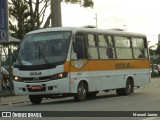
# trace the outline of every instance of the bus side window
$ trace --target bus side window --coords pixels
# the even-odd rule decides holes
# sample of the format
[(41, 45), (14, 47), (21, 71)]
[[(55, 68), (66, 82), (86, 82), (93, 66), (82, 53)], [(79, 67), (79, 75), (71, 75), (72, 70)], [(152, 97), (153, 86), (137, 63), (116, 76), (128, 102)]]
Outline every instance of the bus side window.
[(108, 46), (106, 53), (108, 57), (108, 58), (113, 59), (115, 58), (114, 48), (112, 38), (112, 36), (106, 36), (106, 38)]
[(140, 53), (138, 57), (139, 58), (145, 58), (145, 50), (143, 49), (138, 50), (140, 51)]
[(99, 39), (98, 43), (99, 49), (100, 59), (108, 59), (107, 51), (108, 47), (107, 43), (106, 42), (105, 36), (103, 35), (98, 35), (98, 41)]
[(132, 52), (130, 40), (129, 38), (124, 36), (125, 37), (121, 36), (114, 36), (114, 38), (116, 50), (117, 59), (133, 59), (133, 55)]
[(144, 40), (146, 39), (140, 38), (132, 38), (132, 42), (133, 50), (134, 58), (137, 59), (143, 59), (148, 58), (147, 45), (146, 41)]
[(88, 34), (87, 39), (88, 37), (88, 55), (90, 59), (98, 59), (98, 53), (96, 44), (95, 37), (93, 34)]
[(113, 47), (112, 38), (111, 36), (99, 35), (98, 34), (99, 43), (98, 41), (99, 49), (100, 59), (114, 59), (115, 57), (114, 51)]
[(72, 59), (86, 59), (87, 57), (86, 52), (85, 41), (84, 37), (75, 37), (75, 41), (73, 43), (72, 55)]

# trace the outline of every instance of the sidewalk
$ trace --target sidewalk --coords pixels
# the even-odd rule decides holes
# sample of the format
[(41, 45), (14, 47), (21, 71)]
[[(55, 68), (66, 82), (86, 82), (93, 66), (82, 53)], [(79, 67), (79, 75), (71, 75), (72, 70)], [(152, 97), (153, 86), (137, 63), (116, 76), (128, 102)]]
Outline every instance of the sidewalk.
[(29, 100), (28, 96), (23, 96), (11, 95), (13, 96), (8, 96), (0, 97), (0, 105), (8, 105), (22, 103), (29, 102)]

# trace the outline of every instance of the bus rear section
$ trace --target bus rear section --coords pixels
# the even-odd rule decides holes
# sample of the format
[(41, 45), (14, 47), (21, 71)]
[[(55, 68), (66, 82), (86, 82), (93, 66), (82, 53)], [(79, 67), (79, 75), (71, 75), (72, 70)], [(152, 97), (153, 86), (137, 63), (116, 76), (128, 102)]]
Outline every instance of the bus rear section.
[(110, 31), (92, 30), (80, 31), (76, 33), (75, 38), (73, 42), (73, 49), (71, 54), (70, 75), (72, 81), (71, 88), (71, 92), (76, 93), (74, 97), (76, 101), (81, 101), (88, 97), (95, 97), (99, 91), (106, 91), (115, 90), (118, 95), (129, 95), (134, 93), (134, 88), (144, 86), (150, 83), (150, 62), (148, 49), (146, 36), (142, 34), (130, 33), (126, 32)]

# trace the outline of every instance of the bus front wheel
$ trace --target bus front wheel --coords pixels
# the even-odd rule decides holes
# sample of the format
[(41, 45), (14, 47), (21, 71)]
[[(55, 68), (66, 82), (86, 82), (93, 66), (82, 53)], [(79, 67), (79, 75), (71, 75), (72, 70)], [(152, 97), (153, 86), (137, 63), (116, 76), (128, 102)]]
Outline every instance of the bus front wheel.
[(40, 104), (42, 100), (42, 97), (35, 95), (29, 95), (30, 102), (33, 104)]
[(80, 101), (84, 101), (86, 99), (87, 93), (87, 84), (86, 86), (85, 82), (81, 82), (78, 84), (77, 93), (74, 94), (74, 100), (78, 102)]

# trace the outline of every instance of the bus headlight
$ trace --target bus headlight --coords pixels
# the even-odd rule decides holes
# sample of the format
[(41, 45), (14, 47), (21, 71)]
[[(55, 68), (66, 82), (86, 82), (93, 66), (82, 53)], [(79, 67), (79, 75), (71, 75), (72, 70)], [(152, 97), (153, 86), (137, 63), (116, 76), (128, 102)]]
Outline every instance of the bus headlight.
[(64, 74), (62, 73), (58, 74), (57, 73), (57, 78), (61, 79), (62, 77), (63, 79)]
[(68, 76), (68, 72), (62, 72), (64, 73), (59, 73), (51, 76), (50, 79), (53, 80), (65, 78)]
[(16, 76), (14, 76), (14, 81), (20, 82), (21, 81), (22, 81), (20, 77)]

